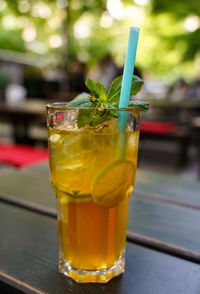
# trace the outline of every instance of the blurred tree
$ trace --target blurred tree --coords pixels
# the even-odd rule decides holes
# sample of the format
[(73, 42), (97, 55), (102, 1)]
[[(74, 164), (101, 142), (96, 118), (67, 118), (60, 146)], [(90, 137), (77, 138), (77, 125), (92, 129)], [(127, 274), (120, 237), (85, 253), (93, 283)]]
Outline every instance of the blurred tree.
[(49, 64), (53, 67), (65, 67), (68, 55), (72, 66), (74, 61), (87, 64), (87, 68), (94, 66), (109, 53), (117, 64), (120, 68), (124, 62), (129, 26), (133, 25), (141, 27), (141, 31), (137, 56), (137, 64), (148, 77), (161, 77), (166, 81), (171, 81), (180, 76), (188, 78), (193, 78), (200, 73), (200, 6), (197, 0), (184, 1), (180, 0), (75, 0), (0, 0), (0, 49), (5, 49), (25, 52), (48, 57), (43, 59), (43, 65)]
[(173, 45), (181, 44), (185, 47), (181, 55), (181, 62), (185, 62), (190, 61), (195, 59), (199, 60), (200, 50), (200, 6), (199, 1), (195, 0), (186, 1), (178, 0), (153, 0), (152, 5), (152, 15), (155, 16), (159, 15), (163, 15), (163, 13), (169, 13), (171, 17), (177, 21), (182, 23), (182, 32), (175, 32), (172, 34), (167, 36), (163, 41), (172, 46)]
[(200, 55), (198, 51), (200, 40), (200, 18), (196, 15), (191, 15), (192, 12), (199, 11), (199, 6), (196, 0), (192, 0), (193, 4), (191, 8), (189, 1), (186, 5), (182, 0), (163, 0), (154, 0), (151, 2), (148, 0), (129, 0), (125, 1), (115, 0), (100, 1), (84, 0), (71, 0), (69, 3), (69, 37), (70, 42), (69, 46), (70, 60), (77, 59), (82, 62), (86, 62), (88, 67), (92, 66), (109, 53), (112, 55), (118, 66), (122, 66), (124, 62), (125, 53), (128, 34), (128, 27), (132, 25), (141, 26), (141, 31), (137, 57), (137, 64), (149, 78), (151, 76), (163, 78), (165, 82), (171, 82), (181, 76), (188, 78), (193, 78), (200, 72), (196, 63), (200, 63)]
[(185, 19), (189, 14), (196, 14), (200, 16), (200, 8), (199, 1), (195, 0), (186, 1), (178, 0), (171, 1), (169, 0), (154, 0), (153, 3), (152, 7), (152, 11), (155, 13), (159, 13), (168, 12), (172, 13), (177, 18), (181, 18)]
[(57, 65), (62, 63), (59, 57), (65, 45), (65, 41), (62, 32), (62, 26), (66, 20), (67, 14), (66, 12), (67, 0), (44, 0), (40, 1), (24, 0), (0, 0), (0, 29), (1, 33), (0, 38), (0, 48), (10, 50), (26, 52), (39, 55), (51, 54), (57, 54), (56, 62), (53, 63)]

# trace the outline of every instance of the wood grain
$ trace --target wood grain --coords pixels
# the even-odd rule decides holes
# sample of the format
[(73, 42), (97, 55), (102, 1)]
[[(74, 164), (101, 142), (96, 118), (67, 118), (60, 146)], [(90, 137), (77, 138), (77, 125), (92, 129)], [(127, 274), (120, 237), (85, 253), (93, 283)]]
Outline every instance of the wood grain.
[(176, 246), (188, 250), (195, 251), (196, 253), (200, 253), (200, 228), (199, 224), (200, 218), (200, 211), (195, 210), (187, 208), (175, 206), (171, 204), (168, 204), (151, 200), (137, 198), (137, 194), (136, 197), (130, 199), (129, 211), (128, 228), (129, 231), (135, 233)]
[(24, 200), (24, 201), (34, 203), (41, 204), (42, 206), (54, 208), (56, 204), (55, 198), (52, 190), (50, 182), (49, 175), (43, 175), (25, 170), (22, 169), (21, 171), (16, 171), (7, 175), (2, 175), (0, 178), (0, 195), (5, 196), (12, 198)]
[[(200, 182), (196, 181), (181, 179), (175, 176), (162, 175), (158, 173), (137, 169), (135, 190), (139, 197), (152, 198), (159, 201), (165, 201), (170, 203), (184, 206), (188, 206), (195, 209), (196, 208), (200, 209)], [(44, 162), (30, 166), (24, 170), (35, 173), (45, 175), (49, 178), (49, 166), (48, 161), (44, 161)]]
[[(183, 258), (198, 262), (199, 262), (200, 246), (200, 228), (199, 223), (200, 215), (200, 211), (191, 209), (187, 207), (176, 206), (171, 203), (166, 203), (160, 202), (154, 199), (143, 198), (136, 193), (130, 200), (129, 214), (128, 233), (136, 234), (135, 243), (139, 234), (138, 243), (143, 239), (143, 245), (153, 248), (160, 246), (161, 251), (165, 250), (169, 254), (180, 256)], [(48, 174), (39, 174), (35, 172), (24, 170), (0, 177), (0, 201), (15, 205), (50, 216), (56, 217), (56, 205), (54, 196), (51, 188)], [(163, 250), (163, 243), (167, 244)]]
[(56, 221), (52, 218), (9, 205), (0, 203), (0, 280), (25, 293), (47, 293), (58, 294), (62, 293), (83, 294), (101, 294), (105, 293), (114, 294), (129, 294), (131, 293), (142, 294), (146, 293), (151, 294), (180, 294), (198, 294), (200, 285), (200, 266), (196, 264), (139, 246), (133, 244), (128, 242), (127, 247), (126, 270), (125, 274), (104, 285), (92, 284), (80, 285), (58, 273), (57, 264), (57, 252)]
[(153, 172), (146, 171), (138, 169), (136, 179), (135, 191), (144, 196), (147, 197), (149, 196), (150, 198), (154, 197), (154, 199), (159, 201), (162, 200), (170, 201), (175, 204), (183, 204), (190, 207), (198, 207), (200, 210), (200, 182), (196, 181), (186, 180), (182, 180), (175, 176), (171, 176), (163, 175)]
[(127, 234), (127, 240), (136, 244), (142, 245), (143, 246), (149, 248), (178, 257), (187, 260), (200, 264), (200, 253), (190, 250), (176, 246), (175, 245), (160, 241), (146, 236), (128, 231)]

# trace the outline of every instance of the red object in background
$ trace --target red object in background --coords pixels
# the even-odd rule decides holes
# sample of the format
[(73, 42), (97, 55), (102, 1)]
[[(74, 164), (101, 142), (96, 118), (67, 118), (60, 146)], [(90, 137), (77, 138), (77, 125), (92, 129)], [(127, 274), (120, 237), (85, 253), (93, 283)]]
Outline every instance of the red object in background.
[(161, 134), (165, 134), (173, 132), (177, 130), (177, 124), (173, 122), (163, 122), (145, 121), (141, 121), (140, 126), (140, 131), (143, 132), (154, 133)]
[(56, 115), (56, 123), (62, 123), (62, 122), (64, 119), (64, 112), (57, 112)]
[(48, 159), (48, 149), (36, 148), (30, 146), (22, 145), (18, 145), (10, 144), (0, 143), (0, 162), (12, 165), (18, 167), (23, 167), (28, 166), (32, 164), (38, 163), (40, 162)]

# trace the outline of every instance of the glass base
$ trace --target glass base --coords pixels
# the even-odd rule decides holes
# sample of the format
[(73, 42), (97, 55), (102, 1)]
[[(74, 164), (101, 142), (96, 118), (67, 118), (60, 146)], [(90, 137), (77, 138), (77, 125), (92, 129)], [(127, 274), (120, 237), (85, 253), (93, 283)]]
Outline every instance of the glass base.
[(125, 250), (122, 255), (119, 259), (112, 267), (108, 269), (96, 270), (90, 270), (76, 269), (74, 268), (67, 262), (62, 258), (60, 258), (59, 265), (59, 271), (63, 274), (71, 278), (75, 281), (79, 283), (106, 283), (114, 277), (119, 275), (123, 273), (124, 272), (125, 262)]

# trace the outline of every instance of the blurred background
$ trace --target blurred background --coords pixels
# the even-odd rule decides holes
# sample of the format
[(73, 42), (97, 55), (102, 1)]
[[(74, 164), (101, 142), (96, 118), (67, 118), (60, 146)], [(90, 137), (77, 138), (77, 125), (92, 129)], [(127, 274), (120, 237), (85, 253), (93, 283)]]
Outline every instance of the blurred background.
[[(70, 101), (76, 94), (85, 90), (84, 80), (88, 77), (101, 82), (107, 87), (114, 77), (122, 74), (129, 30), (129, 26), (139, 26), (141, 30), (137, 54), (135, 73), (144, 79), (145, 84), (142, 91), (138, 95), (137, 100), (149, 101), (151, 106), (149, 112), (142, 114), (139, 160), (139, 168), (155, 171), (165, 174), (169, 174), (183, 178), (200, 180), (200, 6), (197, 0), (184, 1), (180, 0), (41, 0), (0, 0), (0, 156), (1, 166), (7, 163), (20, 166), (10, 159), (12, 151), (6, 152), (6, 144), (11, 144), (15, 147), (19, 144), (46, 148), (45, 103), (56, 101)], [(6, 160), (8, 156), (10, 161)]]

